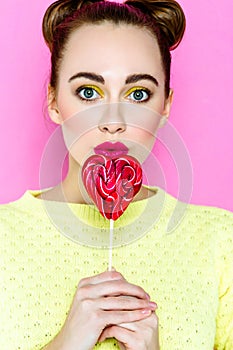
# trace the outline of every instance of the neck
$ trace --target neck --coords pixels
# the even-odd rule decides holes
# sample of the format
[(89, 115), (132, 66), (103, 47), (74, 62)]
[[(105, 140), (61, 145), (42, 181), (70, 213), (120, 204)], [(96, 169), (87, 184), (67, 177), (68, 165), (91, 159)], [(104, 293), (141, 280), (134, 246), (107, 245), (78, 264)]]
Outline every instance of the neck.
[[(81, 176), (80, 172), (81, 168), (80, 164), (76, 162), (74, 158), (69, 154), (69, 165), (67, 174), (64, 180), (59, 184), (53, 188), (45, 192), (36, 198), (42, 198), (46, 200), (50, 200), (62, 202), (75, 203), (83, 204), (87, 202), (82, 194), (81, 186), (82, 188), (83, 184), (79, 182), (83, 180), (81, 180)], [(156, 191), (152, 191), (142, 186), (140, 191), (138, 193), (134, 198), (133, 201), (141, 200), (152, 196), (156, 194)]]
[(64, 180), (56, 186), (49, 190), (44, 192), (36, 198), (47, 200), (63, 202), (76, 203), (86, 203), (82, 195), (80, 187), (80, 171), (81, 167), (69, 153), (69, 158), (68, 171), (66, 176)]

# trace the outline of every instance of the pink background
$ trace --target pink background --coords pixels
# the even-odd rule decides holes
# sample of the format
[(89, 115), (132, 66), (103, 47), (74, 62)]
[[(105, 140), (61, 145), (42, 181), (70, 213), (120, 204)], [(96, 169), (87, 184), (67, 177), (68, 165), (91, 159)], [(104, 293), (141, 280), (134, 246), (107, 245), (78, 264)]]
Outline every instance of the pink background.
[[(233, 68), (233, 38), (232, 17), (233, 5), (232, 0), (225, 0), (220, 4), (219, 0), (197, 1), (183, 0), (180, 2), (184, 9), (187, 19), (187, 27), (185, 37), (179, 48), (173, 53), (172, 76), (172, 86), (175, 90), (174, 101), (170, 120), (182, 136), (190, 154), (193, 168), (194, 180), (191, 202), (197, 204), (212, 205), (233, 211), (233, 102), (232, 86)], [(40, 160), (46, 142), (54, 129), (53, 125), (46, 120), (45, 111), (45, 93), (49, 75), (49, 52), (43, 41), (41, 30), (41, 24), (43, 13), (51, 1), (47, 0), (34, 1), (24, 0), (19, 1), (9, 0), (0, 4), (1, 19), (0, 24), (1, 61), (0, 70), (1, 82), (0, 86), (1, 92), (0, 116), (1, 120), (0, 137), (0, 162), (1, 166), (0, 177), (0, 204), (19, 198), (26, 189), (39, 189), (39, 176)], [(162, 145), (158, 143), (155, 152), (166, 175), (167, 191), (176, 196), (178, 183), (176, 167), (172, 158)], [(56, 185), (56, 178), (54, 178), (48, 185)]]

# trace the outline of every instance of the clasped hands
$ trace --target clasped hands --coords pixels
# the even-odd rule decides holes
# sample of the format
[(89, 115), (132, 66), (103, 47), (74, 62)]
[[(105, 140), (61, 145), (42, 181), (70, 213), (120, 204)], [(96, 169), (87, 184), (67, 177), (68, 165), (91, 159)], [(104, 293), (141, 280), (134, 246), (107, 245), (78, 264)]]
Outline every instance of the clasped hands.
[(117, 341), (121, 350), (159, 350), (158, 329), (158, 319), (155, 312), (157, 305), (151, 301), (149, 295), (140, 287), (130, 283), (118, 272), (114, 270), (104, 272), (95, 276), (82, 279), (79, 283), (69, 312), (66, 320), (60, 332), (50, 344), (44, 349), (49, 350), (91, 350), (98, 341), (101, 342), (108, 338), (114, 337)]

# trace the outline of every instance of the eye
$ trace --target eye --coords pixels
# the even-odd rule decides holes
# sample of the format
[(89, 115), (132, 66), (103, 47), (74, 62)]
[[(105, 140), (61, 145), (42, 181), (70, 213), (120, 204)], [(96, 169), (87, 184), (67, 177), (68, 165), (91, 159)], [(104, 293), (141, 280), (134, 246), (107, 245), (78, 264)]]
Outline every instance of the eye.
[(77, 94), (80, 98), (81, 99), (88, 102), (89, 101), (93, 101), (98, 99), (104, 97), (104, 95), (102, 91), (97, 87), (87, 86), (80, 86), (76, 91), (76, 96)]
[(148, 89), (136, 87), (129, 90), (126, 95), (126, 98), (135, 102), (144, 102), (150, 99), (151, 93)]

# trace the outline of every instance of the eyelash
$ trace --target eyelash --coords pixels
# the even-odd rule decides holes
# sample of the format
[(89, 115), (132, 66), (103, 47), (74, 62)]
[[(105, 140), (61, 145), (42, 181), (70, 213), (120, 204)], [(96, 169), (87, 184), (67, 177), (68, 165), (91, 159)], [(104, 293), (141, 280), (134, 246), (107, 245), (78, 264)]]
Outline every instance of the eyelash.
[(100, 89), (95, 88), (97, 87), (92, 86), (83, 86), (79, 87), (79, 88), (75, 90), (75, 94), (78, 95), (78, 96), (83, 102), (90, 103), (97, 100), (98, 98), (91, 99), (85, 98), (83, 98), (80, 94), (83, 90), (88, 89), (93, 91), (99, 95), (99, 96), (104, 97), (100, 95), (102, 94), (96, 90), (98, 90)]
[(136, 103), (144, 103), (148, 101), (152, 95), (152, 93), (149, 89), (142, 87), (136, 87), (131, 89), (130, 89), (126, 96), (127, 97), (134, 93), (140, 91), (138, 92), (143, 92), (147, 93), (148, 97), (146, 99), (142, 100), (133, 100), (135, 104)]
[[(97, 98), (89, 99), (81, 96), (80, 93), (86, 89), (92, 90), (93, 91), (99, 95), (100, 97), (104, 97), (104, 96), (103, 92), (101, 95), (100, 91), (102, 91), (98, 88), (94, 86), (89, 86), (89, 85), (87, 86), (82, 86), (75, 90), (75, 94), (84, 102), (86, 103), (90, 103), (95, 101), (99, 99)], [(135, 103), (144, 103), (148, 101), (152, 95), (152, 93), (149, 89), (142, 87), (134, 87), (136, 88), (132, 88), (126, 93), (125, 97), (129, 97), (132, 94), (139, 91), (147, 93), (148, 97), (146, 99), (139, 101), (141, 100), (134, 100), (129, 98), (129, 100), (132, 100), (134, 104)], [(99, 92), (97, 91), (100, 90)]]

